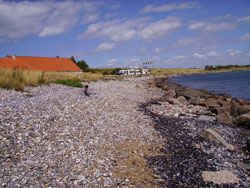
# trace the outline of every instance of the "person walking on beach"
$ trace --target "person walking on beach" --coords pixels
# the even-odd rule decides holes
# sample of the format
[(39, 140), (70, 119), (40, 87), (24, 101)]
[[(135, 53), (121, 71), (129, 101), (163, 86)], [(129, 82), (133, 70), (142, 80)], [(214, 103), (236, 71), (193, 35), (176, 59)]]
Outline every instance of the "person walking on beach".
[(84, 92), (85, 95), (88, 96), (89, 96), (88, 91), (88, 85), (85, 85)]

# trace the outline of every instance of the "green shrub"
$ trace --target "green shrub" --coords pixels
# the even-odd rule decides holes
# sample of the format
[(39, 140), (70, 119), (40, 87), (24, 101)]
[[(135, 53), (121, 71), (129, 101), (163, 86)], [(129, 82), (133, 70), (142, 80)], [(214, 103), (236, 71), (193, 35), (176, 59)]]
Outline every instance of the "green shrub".
[(105, 71), (101, 74), (105, 75), (109, 75), (109, 72), (107, 71)]
[(112, 70), (111, 73), (113, 75), (114, 75), (118, 74), (121, 69), (122, 68), (116, 68)]
[(60, 84), (73, 87), (83, 87), (82, 83), (78, 80), (61, 80), (59, 79), (54, 82), (52, 83), (59, 84)]

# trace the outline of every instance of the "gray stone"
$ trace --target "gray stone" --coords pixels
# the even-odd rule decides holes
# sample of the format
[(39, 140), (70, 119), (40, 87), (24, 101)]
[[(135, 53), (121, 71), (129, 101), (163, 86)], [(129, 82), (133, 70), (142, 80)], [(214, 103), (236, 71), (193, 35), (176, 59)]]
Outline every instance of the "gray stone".
[(191, 97), (188, 101), (190, 104), (197, 105), (199, 104), (199, 97)]
[(187, 99), (189, 99), (194, 97), (198, 97), (203, 93), (198, 90), (188, 89), (187, 89), (183, 92), (183, 96)]
[(221, 107), (212, 109), (211, 112), (217, 114), (217, 115), (222, 113), (226, 112), (230, 113), (231, 109), (231, 107), (229, 106), (225, 107)]
[(164, 99), (171, 104), (176, 105), (180, 104), (179, 103), (179, 101), (175, 98), (168, 97)]
[(216, 120), (216, 118), (212, 116), (208, 116), (202, 115), (201, 116), (200, 115), (198, 119), (200, 120), (207, 121), (212, 121)]
[(243, 125), (250, 126), (250, 113), (246, 113), (248, 114), (243, 114), (234, 119), (234, 121), (233, 122), (238, 125)]
[(241, 105), (250, 105), (250, 101), (242, 99), (236, 99), (235, 101)]
[(186, 100), (186, 98), (182, 96), (180, 96), (176, 99), (178, 100), (180, 104), (187, 105), (190, 103)]
[(250, 105), (242, 105), (244, 106), (240, 106), (238, 110), (239, 115), (245, 114), (250, 112)]
[(236, 117), (240, 114), (238, 112), (240, 105), (235, 102), (232, 102), (231, 107), (231, 108), (230, 112), (231, 116)]
[(234, 146), (230, 144), (227, 143), (218, 133), (211, 129), (208, 129), (206, 130), (200, 135), (204, 138), (214, 141), (218, 143), (220, 143), (227, 148), (227, 149), (232, 151), (235, 150)]
[(221, 171), (203, 171), (202, 174), (203, 180), (208, 182), (212, 182), (216, 184), (228, 184), (239, 183), (240, 179), (236, 177), (233, 173), (227, 170), (223, 170)]
[(176, 97), (176, 93), (175, 90), (169, 90), (165, 92), (165, 96), (168, 97), (175, 98)]
[(208, 109), (212, 109), (221, 107), (221, 105), (219, 104), (217, 99), (213, 98), (208, 98), (210, 99), (207, 99), (206, 104), (206, 106)]
[(227, 112), (222, 112), (224, 113), (220, 113), (219, 116), (218, 114), (216, 118), (218, 119), (216, 120), (222, 123), (232, 124), (233, 122), (231, 117), (229, 113)]

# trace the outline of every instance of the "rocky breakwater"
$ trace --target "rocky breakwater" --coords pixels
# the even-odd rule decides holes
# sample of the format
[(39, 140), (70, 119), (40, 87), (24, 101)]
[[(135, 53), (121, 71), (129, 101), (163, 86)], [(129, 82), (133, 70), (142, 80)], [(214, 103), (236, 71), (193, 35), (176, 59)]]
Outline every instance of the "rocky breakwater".
[[(152, 168), (155, 173), (163, 179), (162, 186), (165, 187), (250, 187), (249, 158), (249, 154), (245, 148), (249, 132), (243, 127), (237, 125), (248, 125), (246, 121), (239, 123), (237, 121), (242, 114), (246, 114), (246, 106), (249, 105), (248, 101), (237, 99), (232, 99), (225, 95), (218, 96), (204, 90), (200, 91), (182, 87), (178, 85), (170, 83), (164, 78), (157, 78), (154, 85), (163, 89), (164, 93), (160, 99), (151, 101), (141, 106), (143, 111), (153, 119), (155, 123), (155, 127), (167, 141), (164, 148), (160, 151), (164, 154), (148, 158), (148, 165)], [(236, 103), (238, 108), (234, 108)], [(237, 115), (233, 115), (234, 111)]]
[(227, 94), (217, 95), (211, 93), (205, 90), (197, 90), (186, 87), (181, 86), (170, 82), (165, 78), (161, 78), (156, 80), (156, 86), (162, 88), (165, 92), (164, 96), (165, 100), (173, 104), (178, 104), (178, 103), (186, 105), (189, 104), (198, 106), (202, 106), (211, 112), (211, 116), (209, 117), (202, 116), (201, 119), (212, 119), (216, 118), (217, 121), (222, 123), (233, 124), (237, 126), (245, 126), (250, 128), (250, 101), (242, 99), (234, 99), (230, 98)]

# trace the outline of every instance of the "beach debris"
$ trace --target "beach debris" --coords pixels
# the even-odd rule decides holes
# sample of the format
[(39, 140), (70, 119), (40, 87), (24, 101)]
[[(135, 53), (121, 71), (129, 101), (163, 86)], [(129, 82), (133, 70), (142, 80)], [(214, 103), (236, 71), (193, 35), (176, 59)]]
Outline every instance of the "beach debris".
[(90, 86), (86, 85), (84, 87), (84, 93), (87, 97), (88, 95), (89, 97), (88, 88)]
[(224, 146), (229, 150), (234, 151), (235, 149), (233, 145), (227, 143), (218, 133), (211, 129), (208, 129), (204, 131), (201, 135), (203, 137), (210, 140), (220, 143)]

